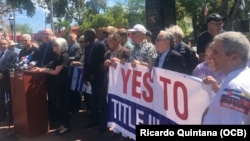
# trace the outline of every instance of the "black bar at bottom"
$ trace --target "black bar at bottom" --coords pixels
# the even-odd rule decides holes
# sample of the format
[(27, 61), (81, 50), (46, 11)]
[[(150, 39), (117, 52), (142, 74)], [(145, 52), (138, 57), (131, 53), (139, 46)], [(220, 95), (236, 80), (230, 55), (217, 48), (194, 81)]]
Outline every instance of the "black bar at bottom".
[(145, 141), (145, 139), (155, 139), (158, 141), (166, 141), (166, 139), (172, 139), (173, 141), (177, 140), (178, 141), (184, 141), (188, 140), (192, 138), (203, 139), (216, 139), (213, 141), (216, 141), (221, 140), (219, 141), (227, 140), (233, 138), (234, 138), (240, 141), (249, 141), (250, 139), (250, 125), (137, 125), (136, 128), (136, 141)]

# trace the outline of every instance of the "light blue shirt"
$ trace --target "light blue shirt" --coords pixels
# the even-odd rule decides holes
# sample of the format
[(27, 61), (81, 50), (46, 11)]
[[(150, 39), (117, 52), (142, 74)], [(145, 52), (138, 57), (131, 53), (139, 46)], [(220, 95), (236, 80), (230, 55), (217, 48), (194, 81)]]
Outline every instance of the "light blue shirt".
[(19, 55), (21, 49), (20, 49), (16, 47), (14, 48), (14, 52), (18, 54)]
[(159, 59), (158, 67), (161, 68), (162, 68), (162, 66), (167, 55), (170, 49), (165, 50), (160, 56)]

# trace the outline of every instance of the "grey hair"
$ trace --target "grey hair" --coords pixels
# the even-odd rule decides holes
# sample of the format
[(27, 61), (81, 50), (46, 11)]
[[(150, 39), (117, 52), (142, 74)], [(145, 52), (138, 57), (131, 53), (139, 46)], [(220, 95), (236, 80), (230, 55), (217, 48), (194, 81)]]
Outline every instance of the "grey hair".
[(60, 52), (60, 53), (65, 52), (69, 51), (68, 50), (68, 45), (67, 41), (63, 38), (54, 38), (53, 41), (54, 44), (59, 45), (57, 47), (59, 48)]
[(183, 39), (184, 37), (184, 33), (182, 29), (182, 28), (177, 25), (174, 25), (170, 26), (171, 27), (165, 29), (166, 31), (170, 31), (171, 32), (175, 35), (176, 35), (181, 38)]
[(21, 38), (22, 37), (27, 37), (29, 39), (27, 40), (32, 40), (32, 38), (30, 34), (22, 34)]
[(174, 37), (172, 32), (168, 31), (161, 30), (160, 32), (164, 33), (163, 36), (163, 38), (170, 41), (170, 47), (173, 48), (175, 46), (174, 41)]
[(240, 56), (243, 63), (247, 63), (249, 55), (250, 48), (250, 44), (249, 41), (245, 35), (239, 32), (231, 31), (227, 31), (229, 32), (226, 32), (219, 34), (214, 37), (213, 42), (217, 42), (218, 41), (222, 43), (222, 46), (226, 55), (230, 55), (234, 53), (238, 53)]

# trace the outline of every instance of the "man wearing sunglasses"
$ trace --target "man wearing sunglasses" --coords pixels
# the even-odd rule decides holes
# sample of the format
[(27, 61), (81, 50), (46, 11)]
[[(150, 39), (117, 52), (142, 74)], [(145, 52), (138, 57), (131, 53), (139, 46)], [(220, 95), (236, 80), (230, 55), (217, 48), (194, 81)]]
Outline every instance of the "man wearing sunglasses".
[(170, 70), (181, 73), (187, 73), (186, 67), (186, 63), (184, 57), (178, 52), (173, 49), (174, 47), (174, 37), (173, 33), (169, 31), (165, 31), (161, 30), (157, 36), (155, 46), (156, 50), (159, 52), (159, 56), (156, 58), (155, 65), (153, 66), (165, 69)]
[(198, 38), (197, 41), (197, 53), (199, 56), (199, 61), (202, 62), (205, 60), (205, 48), (208, 43), (211, 42), (214, 36), (222, 32), (223, 31), (223, 27), (225, 19), (225, 18), (220, 15), (216, 13), (211, 13), (207, 18), (207, 30), (201, 33)]

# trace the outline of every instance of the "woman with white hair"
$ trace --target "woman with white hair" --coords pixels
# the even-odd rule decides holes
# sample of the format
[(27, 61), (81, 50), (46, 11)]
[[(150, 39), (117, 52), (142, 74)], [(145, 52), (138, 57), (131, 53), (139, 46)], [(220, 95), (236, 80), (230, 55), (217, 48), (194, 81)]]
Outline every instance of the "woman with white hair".
[(42, 72), (47, 73), (47, 78), (46, 83), (47, 81), (48, 101), (49, 117), (49, 121), (53, 123), (54, 124), (51, 124), (56, 126), (51, 128), (59, 127), (57, 130), (59, 135), (65, 134), (65, 133), (69, 132), (70, 123), (69, 100), (70, 81), (68, 80), (69, 56), (67, 52), (68, 50), (68, 46), (67, 41), (63, 38), (55, 38), (52, 43), (53, 43), (53, 50), (56, 54), (54, 58), (46, 67), (47, 68), (37, 68), (39, 67), (34, 68), (34, 71)]

